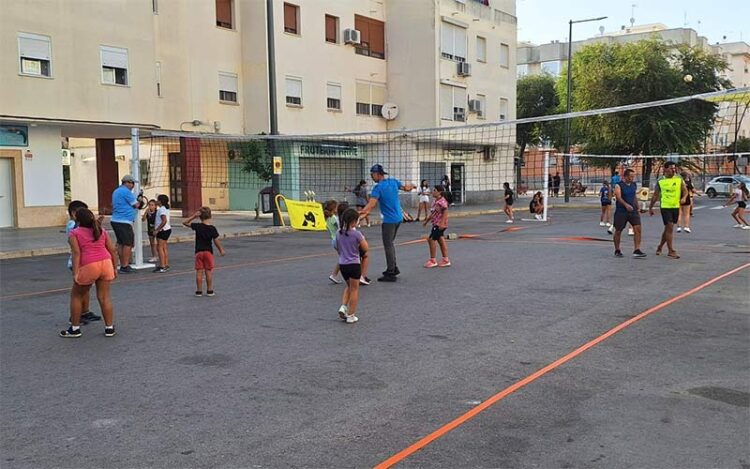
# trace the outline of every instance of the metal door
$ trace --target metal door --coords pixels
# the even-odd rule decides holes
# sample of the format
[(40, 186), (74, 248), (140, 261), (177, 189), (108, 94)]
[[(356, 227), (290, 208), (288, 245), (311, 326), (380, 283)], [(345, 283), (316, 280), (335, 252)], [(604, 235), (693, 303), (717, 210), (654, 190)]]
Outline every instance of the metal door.
[(0, 227), (10, 227), (14, 226), (14, 219), (13, 212), (14, 208), (13, 187), (14, 188), (12, 170), (13, 168), (11, 159), (7, 158), (0, 158)]
[(182, 192), (182, 156), (180, 152), (168, 152), (169, 166), (170, 208), (178, 209), (182, 208), (182, 199), (183, 201)]
[(451, 165), (451, 173), (450, 177), (451, 181), (451, 191), (453, 195), (453, 203), (457, 205), (463, 204), (465, 198), (464, 175), (465, 164), (455, 164), (455, 163)]

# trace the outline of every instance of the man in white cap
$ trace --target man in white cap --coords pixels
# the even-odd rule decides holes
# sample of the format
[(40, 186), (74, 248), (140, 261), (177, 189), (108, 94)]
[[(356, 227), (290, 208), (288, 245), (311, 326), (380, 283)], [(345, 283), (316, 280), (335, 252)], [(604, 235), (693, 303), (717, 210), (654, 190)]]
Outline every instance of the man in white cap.
[(371, 177), (376, 184), (371, 193), (369, 202), (360, 212), (360, 218), (366, 218), (379, 202), (383, 221), (381, 229), (387, 267), (378, 281), (383, 282), (395, 282), (400, 272), (397, 266), (394, 242), (399, 226), (403, 219), (403, 214), (399, 198), (399, 190), (412, 191), (415, 186), (409, 183), (403, 184), (397, 179), (385, 177), (386, 173), (382, 165), (376, 164), (371, 167)]
[(136, 197), (133, 190), (137, 181), (130, 175), (126, 175), (121, 180), (122, 184), (113, 192), (112, 199), (112, 210), (111, 225), (115, 234), (117, 243), (117, 250), (120, 263), (119, 271), (122, 273), (133, 273), (137, 271), (130, 266), (131, 254), (135, 243), (134, 238), (133, 224), (138, 214), (138, 210), (145, 206), (145, 202), (141, 193)]

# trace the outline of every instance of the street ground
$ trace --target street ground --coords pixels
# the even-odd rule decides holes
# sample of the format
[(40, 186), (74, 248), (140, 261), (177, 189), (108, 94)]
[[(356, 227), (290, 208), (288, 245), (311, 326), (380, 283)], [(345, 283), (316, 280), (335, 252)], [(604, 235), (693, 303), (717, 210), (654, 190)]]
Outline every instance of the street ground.
[[(646, 259), (630, 258), (632, 238), (623, 235), (625, 259), (613, 259), (612, 246), (595, 210), (553, 210), (550, 223), (528, 222), (506, 225), (501, 215), (453, 219), (449, 231), (466, 236), (450, 243), (452, 268), (426, 270), (421, 267), (427, 256), (421, 224), (403, 224), (398, 237), (399, 283), (370, 285), (362, 289), (358, 324), (345, 325), (336, 314), (343, 288), (326, 280), (336, 258), (324, 233), (292, 233), (224, 240), (228, 255), (217, 259), (216, 298), (193, 298), (192, 244), (170, 245), (172, 271), (163, 275), (143, 272), (120, 277), (112, 287), (118, 336), (105, 339), (102, 324), (88, 324), (81, 339), (59, 339), (57, 332), (67, 327), (69, 277), (63, 255), (0, 260), (0, 305), (2, 321), (0, 401), (2, 409), (0, 464), (3, 468), (77, 467), (373, 467), (435, 431), (439, 437), (397, 462), (399, 467), (606, 468), (740, 468), (750, 467), (750, 233), (732, 228), (728, 210), (713, 209), (723, 201), (707, 201), (696, 210), (692, 234), (675, 234), (680, 260), (653, 256), (661, 229), (661, 217), (644, 217)], [(531, 378), (534, 373), (644, 311), (648, 315)], [(385, 268), (378, 228), (363, 229), (372, 246), (371, 278)], [(443, 426), (491, 399), (498, 402), (452, 429)]]

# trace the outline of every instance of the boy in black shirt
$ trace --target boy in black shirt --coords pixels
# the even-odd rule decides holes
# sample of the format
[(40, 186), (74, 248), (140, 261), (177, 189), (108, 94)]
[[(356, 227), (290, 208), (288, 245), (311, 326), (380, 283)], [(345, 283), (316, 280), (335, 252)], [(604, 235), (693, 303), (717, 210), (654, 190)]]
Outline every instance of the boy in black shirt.
[[(213, 244), (215, 244), (221, 256), (225, 256), (225, 252), (218, 238), (219, 234), (216, 228), (211, 223), (211, 209), (208, 207), (203, 207), (189, 218), (183, 221), (183, 225), (191, 229), (196, 232), (195, 249), (196, 288), (195, 296), (202, 297), (203, 276), (205, 271), (207, 290), (207, 296), (214, 297), (213, 284), (213, 271), (214, 267)], [(201, 223), (191, 223), (197, 218), (201, 219)]]

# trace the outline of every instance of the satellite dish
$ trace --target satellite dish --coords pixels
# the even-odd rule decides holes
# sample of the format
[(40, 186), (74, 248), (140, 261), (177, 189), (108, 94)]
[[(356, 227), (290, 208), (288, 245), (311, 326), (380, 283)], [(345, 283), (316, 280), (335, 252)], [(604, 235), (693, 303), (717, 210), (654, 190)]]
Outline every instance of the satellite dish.
[(382, 107), (381, 112), (382, 117), (388, 120), (393, 120), (398, 116), (399, 110), (398, 106), (394, 103), (388, 102), (389, 103), (384, 103)]

